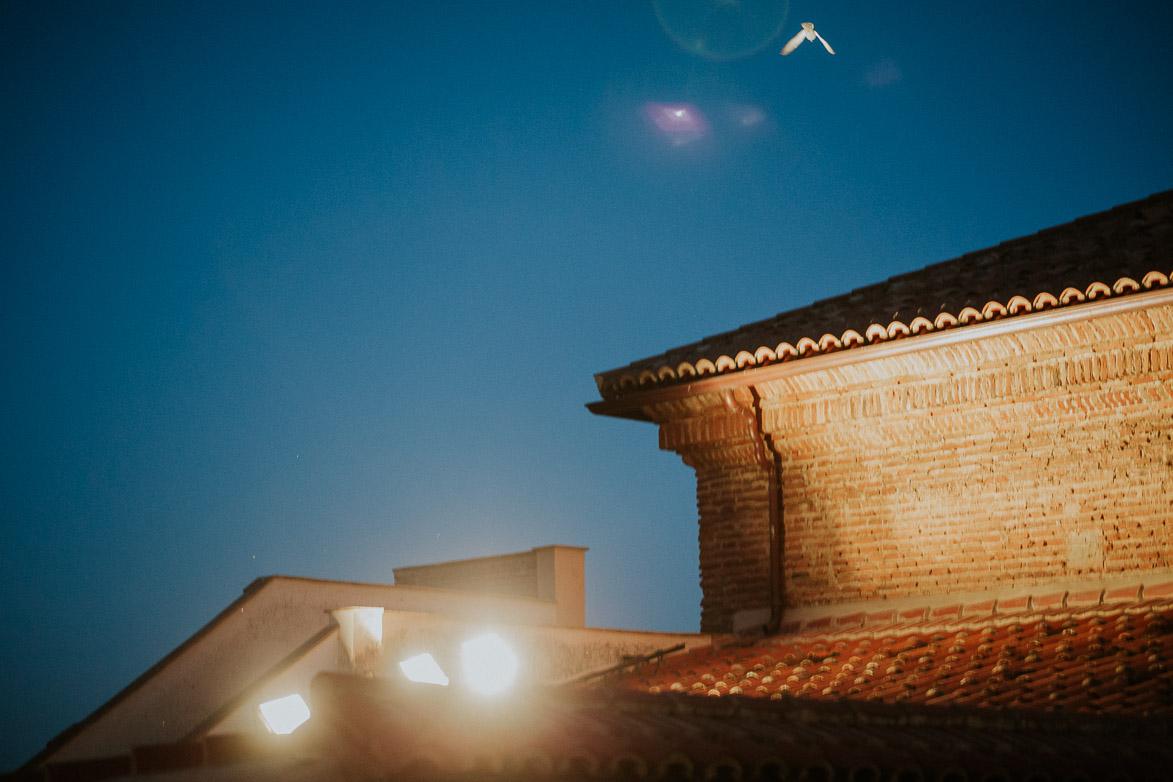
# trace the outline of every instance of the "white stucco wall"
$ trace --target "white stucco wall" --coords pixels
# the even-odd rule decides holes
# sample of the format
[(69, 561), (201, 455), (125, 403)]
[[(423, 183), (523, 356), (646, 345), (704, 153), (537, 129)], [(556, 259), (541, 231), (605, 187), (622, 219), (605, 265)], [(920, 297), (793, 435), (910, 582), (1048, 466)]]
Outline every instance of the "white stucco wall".
[(273, 668), (318, 633), (332, 625), (330, 610), (345, 606), (382, 606), (390, 610), (440, 614), (460, 618), (541, 625), (557, 622), (559, 608), (554, 602), (532, 598), (507, 598), (436, 589), (331, 581), (278, 576), (256, 581), (247, 592), (180, 647), (104, 705), (43, 759), (52, 762), (124, 754), (137, 745), (174, 742), (186, 739), (241, 695), (274, 675)]

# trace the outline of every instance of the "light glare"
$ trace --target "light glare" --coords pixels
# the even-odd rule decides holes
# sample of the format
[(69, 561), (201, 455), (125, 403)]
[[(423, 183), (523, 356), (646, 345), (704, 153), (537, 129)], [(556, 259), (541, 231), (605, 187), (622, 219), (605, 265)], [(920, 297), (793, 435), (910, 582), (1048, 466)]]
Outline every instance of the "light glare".
[(381, 643), (383, 631), (383, 617), (384, 609), (380, 607), (360, 607), (354, 609), (356, 622), (365, 630), (367, 635), (376, 643)]
[(644, 104), (643, 109), (646, 116), (655, 124), (658, 129), (666, 134), (677, 134), (702, 135), (708, 131), (708, 124), (704, 116), (697, 107), (691, 104), (671, 104), (651, 102)]
[(291, 733), (310, 718), (309, 709), (303, 698), (297, 694), (293, 694), (262, 703), (259, 707), (262, 719), (268, 729), (273, 733), (282, 735)]
[(426, 652), (399, 662), (399, 667), (410, 681), (445, 686), (449, 685), (449, 679), (432, 656)]
[(497, 694), (508, 688), (514, 682), (519, 666), (517, 656), (505, 641), (495, 633), (489, 633), (469, 640), (462, 645), (462, 668), (464, 681), (473, 689), (483, 694)]

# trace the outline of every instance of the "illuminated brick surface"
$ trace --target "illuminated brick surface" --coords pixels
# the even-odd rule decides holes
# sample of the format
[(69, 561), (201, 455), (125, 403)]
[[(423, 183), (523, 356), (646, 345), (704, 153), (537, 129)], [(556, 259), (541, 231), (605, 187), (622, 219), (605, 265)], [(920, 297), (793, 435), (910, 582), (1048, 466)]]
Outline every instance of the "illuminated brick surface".
[[(1033, 587), (1082, 579), (1116, 580), (1133, 574), (1173, 572), (1173, 197), (1172, 190), (780, 315), (598, 376), (603, 401), (592, 404), (595, 412), (644, 418), (658, 424), (660, 448), (674, 451), (696, 472), (703, 631), (722, 633), (754, 626), (744, 617), (769, 615), (774, 593), (787, 609)], [(771, 521), (770, 476), (754, 452), (761, 440), (776, 454), (781, 513)], [(729, 409), (727, 392), (741, 409)]]

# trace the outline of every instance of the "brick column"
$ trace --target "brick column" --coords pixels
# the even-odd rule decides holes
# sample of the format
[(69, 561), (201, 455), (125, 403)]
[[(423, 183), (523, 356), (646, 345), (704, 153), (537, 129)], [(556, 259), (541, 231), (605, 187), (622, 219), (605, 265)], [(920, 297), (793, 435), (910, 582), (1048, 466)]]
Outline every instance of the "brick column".
[(660, 423), (660, 448), (677, 452), (696, 473), (702, 600), (701, 632), (734, 632), (734, 617), (740, 612), (763, 613), (758, 625), (769, 617), (770, 596), (769, 474), (757, 458), (755, 437), (744, 415), (737, 415), (722, 404), (705, 407), (697, 414)]

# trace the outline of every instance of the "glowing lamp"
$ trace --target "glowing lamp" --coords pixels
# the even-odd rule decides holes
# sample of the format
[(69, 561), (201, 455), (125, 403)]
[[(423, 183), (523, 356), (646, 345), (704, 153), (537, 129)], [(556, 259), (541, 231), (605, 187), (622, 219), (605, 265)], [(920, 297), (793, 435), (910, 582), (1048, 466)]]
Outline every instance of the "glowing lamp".
[(410, 681), (446, 686), (449, 684), (449, 680), (434, 658), (429, 653), (422, 653), (400, 662), (399, 667)]
[(282, 735), (291, 733), (310, 718), (309, 709), (303, 698), (297, 694), (292, 694), (284, 697), (268, 701), (260, 704), (259, 708), (262, 719), (267, 728), (273, 733)]
[(506, 642), (497, 633), (489, 633), (462, 643), (461, 657), (463, 680), (475, 691), (488, 695), (500, 693), (509, 687), (515, 679), (519, 666), (517, 656)]

